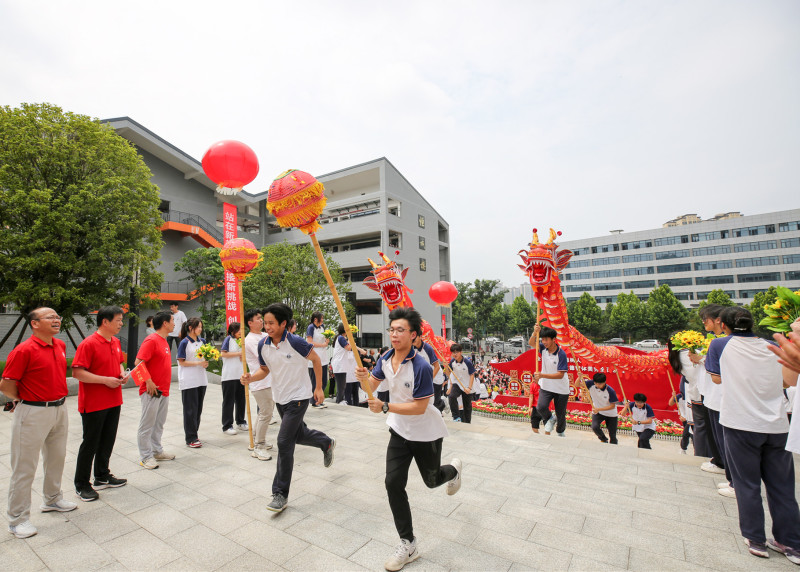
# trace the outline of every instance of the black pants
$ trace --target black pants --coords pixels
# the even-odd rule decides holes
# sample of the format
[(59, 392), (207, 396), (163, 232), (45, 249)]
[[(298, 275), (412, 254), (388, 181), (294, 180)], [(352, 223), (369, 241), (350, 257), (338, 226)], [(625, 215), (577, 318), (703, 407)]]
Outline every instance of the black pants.
[(695, 451), (695, 456), (710, 457), (711, 462), (721, 468), (724, 468), (724, 462), (721, 458), (721, 454), (717, 447), (711, 428), (708, 410), (702, 402), (692, 402), (692, 412), (694, 427), (694, 435), (693, 440)]
[(443, 393), (443, 384), (434, 384), (434, 400), (433, 404), (441, 413), (445, 408), (445, 404), (443, 398), (442, 399)]
[(337, 388), (336, 399), (337, 404), (343, 402), (341, 401), (346, 401), (345, 395), (346, 385), (346, 373), (334, 373), (335, 383)]
[[(328, 365), (324, 364), (322, 367), (322, 382), (321, 387), (324, 393), (328, 380)], [(316, 380), (313, 368), (308, 368), (310, 380), (312, 388), (312, 392), (316, 391)], [(333, 382), (335, 387), (335, 380), (334, 382)]]
[(650, 440), (655, 433), (654, 429), (644, 429), (643, 431), (637, 432), (638, 438), (637, 448), (651, 449)]
[(174, 342), (176, 348), (178, 347), (181, 341), (181, 338), (177, 336), (171, 336), (171, 335), (167, 337), (168, 345), (171, 351), (173, 342)]
[[(449, 403), (452, 415), (454, 420), (460, 417), (462, 423), (471, 423), (472, 403), (472, 394), (465, 393), (458, 383), (452, 383), (449, 399)], [(459, 408), (457, 400), (460, 395), (462, 397), (463, 413), (459, 413)]]
[(732, 476), (728, 465), (725, 445), (724, 429), (719, 422), (719, 412), (709, 408), (707, 408), (711, 429), (717, 448), (720, 452), (719, 458), (721, 462), (716, 462), (715, 464), (725, 469), (726, 480), (733, 485)]
[(442, 438), (430, 442), (408, 441), (390, 429), (390, 440), (387, 448), (385, 485), (396, 528), (401, 539), (412, 541), (414, 537), (411, 512), (406, 488), (411, 460), (415, 461), (425, 484), (429, 488), (435, 488), (455, 478), (457, 474), (456, 469), (451, 465), (441, 465)]
[(724, 429), (727, 454), (735, 486), (740, 528), (743, 537), (758, 543), (766, 543), (765, 522), (761, 493), (761, 480), (764, 483), (769, 511), (773, 522), (772, 531), (774, 537), (779, 543), (793, 548), (800, 547), (800, 514), (795, 494), (795, 473), (792, 453), (785, 449), (788, 433), (766, 434), (726, 428)]
[(198, 439), (198, 433), (203, 407), (204, 398), (206, 391), (206, 385), (194, 388), (181, 390), (181, 394), (183, 409), (183, 416), (185, 439), (187, 445)]
[(101, 480), (105, 479), (110, 475), (109, 466), (110, 457), (114, 446), (118, 427), (121, 407), (117, 406), (110, 408), (88, 413), (81, 413), (83, 432), (83, 438), (77, 457), (74, 481), (76, 488), (90, 485), (90, 478), (92, 465), (94, 462), (94, 477)]
[(693, 439), (692, 434), (690, 430), (691, 426), (687, 421), (683, 421), (683, 432), (681, 438), (680, 444), (680, 448), (685, 452), (688, 448), (689, 440)]
[(348, 405), (355, 406), (359, 406), (359, 394), (358, 390), (360, 386), (360, 384), (356, 382), (346, 383), (345, 396)]
[(538, 430), (542, 420), (538, 410), (535, 406), (531, 408), (531, 427)]
[[(541, 419), (547, 424), (552, 414), (557, 415), (556, 433), (563, 433), (566, 428), (566, 413), (569, 396), (568, 394), (559, 394), (544, 389), (540, 389), (537, 407)], [(551, 414), (549, 407), (551, 400), (554, 404), (555, 412)]]
[(242, 425), (246, 423), (245, 418), (245, 389), (239, 379), (234, 380), (225, 380), (221, 382), (222, 392), (222, 430), (224, 431), (232, 427), (234, 422), (234, 409), (236, 425)]
[(377, 398), (381, 401), (386, 403), (390, 402), (390, 392), (388, 391), (382, 391), (375, 394)]
[[(598, 413), (592, 415), (591, 426), (593, 431), (602, 442), (606, 442), (610, 441), (611, 444), (617, 444), (618, 443), (616, 435), (618, 424), (618, 418), (603, 415)], [(608, 438), (607, 438), (601, 426), (604, 421), (608, 430)]]
[(273, 481), (272, 488), (272, 494), (281, 494), (288, 499), (293, 469), (295, 448), (297, 444), (319, 448), (324, 452), (329, 446), (332, 440), (325, 434), (319, 431), (308, 428), (304, 421), (304, 416), (309, 405), (309, 400), (300, 400), (282, 404), (275, 404), (282, 421), (277, 438), (278, 456), (276, 471)]

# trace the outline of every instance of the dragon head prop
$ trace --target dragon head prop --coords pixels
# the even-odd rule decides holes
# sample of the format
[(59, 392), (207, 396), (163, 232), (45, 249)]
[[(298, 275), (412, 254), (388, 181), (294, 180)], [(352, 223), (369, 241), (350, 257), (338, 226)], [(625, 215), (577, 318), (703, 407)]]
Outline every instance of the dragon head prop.
[(372, 268), (372, 275), (365, 278), (362, 283), (368, 288), (379, 293), (389, 310), (404, 306), (412, 306), (409, 295), (414, 292), (405, 285), (405, 278), (409, 268), (399, 270), (397, 263), (389, 259), (383, 252), (378, 252), (385, 263), (379, 266), (372, 259), (368, 259)]
[(520, 250), (519, 254), (524, 264), (519, 265), (529, 278), (530, 283), (534, 290), (541, 288), (546, 290), (553, 280), (557, 278), (557, 274), (565, 268), (573, 255), (572, 251), (565, 249), (558, 249), (558, 245), (553, 242), (560, 233), (551, 228), (549, 239), (546, 243), (540, 243), (538, 238), (537, 229), (533, 229), (533, 237), (528, 250)]

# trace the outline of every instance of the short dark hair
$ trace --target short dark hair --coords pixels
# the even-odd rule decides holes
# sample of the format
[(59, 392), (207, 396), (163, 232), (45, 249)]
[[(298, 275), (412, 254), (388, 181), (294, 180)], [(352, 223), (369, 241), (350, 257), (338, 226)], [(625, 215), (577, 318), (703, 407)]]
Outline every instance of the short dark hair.
[(547, 326), (542, 326), (540, 332), (540, 338), (544, 338), (557, 339), (557, 331)]
[(288, 327), (289, 322), (293, 317), (293, 311), (287, 304), (279, 302), (271, 304), (264, 309), (263, 316), (271, 312), (279, 324), (286, 322)]
[(751, 332), (754, 321), (750, 312), (750, 311), (743, 307), (734, 306), (725, 308), (721, 315), (721, 322), (732, 331), (745, 332)]
[(408, 322), (411, 331), (416, 332), (418, 336), (422, 336), (422, 319), (420, 314), (412, 307), (397, 307), (389, 313), (389, 317), (390, 323), (395, 320), (404, 319)]
[(310, 318), (312, 323), (313, 322), (318, 319), (322, 320), (323, 316), (323, 313), (319, 311), (316, 311), (312, 313)]
[(231, 322), (228, 327), (227, 330), (227, 335), (229, 336), (233, 336), (238, 332), (239, 332), (241, 328), (241, 324), (238, 322)]
[(170, 302), (169, 306), (172, 307), (172, 306), (179, 307), (179, 305), (177, 301), (174, 301)]
[(450, 347), (451, 354), (453, 352), (463, 352), (463, 349), (461, 345), (457, 343), (453, 343)]
[(173, 317), (171, 312), (165, 311), (159, 311), (153, 318), (153, 327), (155, 330), (159, 330), (165, 322), (169, 322)]
[(634, 402), (635, 401), (646, 402), (647, 398), (645, 394), (641, 393), (635, 393), (633, 397)]
[(715, 319), (720, 316), (725, 307), (721, 305), (711, 303), (713, 304), (708, 304), (699, 309), (698, 313), (701, 320), (703, 321), (707, 319)]
[(599, 372), (594, 374), (592, 380), (596, 383), (605, 383), (607, 378), (605, 373)]
[(249, 328), (249, 323), (253, 320), (256, 315), (260, 315), (261, 311), (258, 309), (249, 309), (245, 312), (244, 317), (244, 319), (245, 323), (247, 323)]
[(152, 328), (153, 316), (151, 315), (146, 318), (146, 325), (150, 325)]
[(97, 313), (96, 320), (98, 327), (102, 326), (103, 320), (106, 320), (110, 322), (118, 315), (124, 314), (122, 308), (115, 306), (104, 306), (99, 309)]
[(339, 323), (337, 327), (337, 332), (339, 335), (343, 335), (345, 334), (345, 330), (344, 325), (343, 323)]

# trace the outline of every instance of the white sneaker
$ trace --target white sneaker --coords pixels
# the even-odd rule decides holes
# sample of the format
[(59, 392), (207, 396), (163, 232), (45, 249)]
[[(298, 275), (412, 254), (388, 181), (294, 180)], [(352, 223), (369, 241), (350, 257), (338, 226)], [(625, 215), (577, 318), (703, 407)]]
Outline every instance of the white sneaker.
[(415, 537), (411, 543), (402, 538), (400, 543), (396, 548), (394, 555), (387, 560), (384, 565), (386, 570), (390, 572), (395, 572), (401, 570), (406, 564), (415, 560), (419, 557), (419, 551), (417, 548), (417, 542)]
[(15, 526), (8, 525), (8, 531), (12, 534), (18, 538), (22, 539), (30, 537), (36, 535), (38, 531), (34, 525), (30, 521), (26, 521)]
[(262, 448), (256, 448), (254, 451), (256, 458), (261, 461), (268, 461), (272, 459), (271, 455), (266, 449)]
[(231, 427), (227, 429), (222, 432), (228, 435), (236, 435), (239, 433), (238, 432), (235, 428)]
[(683, 455), (687, 455), (687, 450), (681, 449), (681, 454)]
[(248, 431), (248, 425), (245, 423), (237, 425), (238, 430), (240, 430), (244, 432)]
[(730, 487), (730, 483), (726, 481), (725, 482), (721, 482), (717, 484), (717, 489), (721, 489), (728, 488)]
[(731, 487), (727, 487), (725, 488), (720, 488), (716, 491), (721, 495), (730, 498), (736, 498), (736, 494), (734, 489)]
[(163, 451), (159, 452), (158, 452), (154, 454), (153, 458), (157, 461), (167, 461), (174, 460), (176, 455)]
[(549, 434), (552, 432), (557, 422), (557, 418), (555, 414), (551, 414), (551, 416), (545, 424), (544, 428), (546, 433)]
[(719, 474), (725, 474), (725, 470), (717, 466), (709, 461), (706, 461), (700, 466), (701, 470), (708, 472)]
[(143, 468), (151, 470), (153, 469), (157, 469), (159, 466), (155, 459), (152, 457), (150, 457), (146, 459), (139, 462), (140, 466), (145, 467)]
[(455, 477), (446, 483), (446, 491), (448, 495), (453, 495), (457, 493), (461, 487), (461, 483), (462, 461), (457, 458), (453, 458), (450, 464), (456, 469), (457, 473)]
[(42, 504), (39, 508), (44, 512), (50, 512), (54, 511), (61, 512), (68, 512), (76, 509), (78, 505), (74, 502), (62, 499), (48, 505)]

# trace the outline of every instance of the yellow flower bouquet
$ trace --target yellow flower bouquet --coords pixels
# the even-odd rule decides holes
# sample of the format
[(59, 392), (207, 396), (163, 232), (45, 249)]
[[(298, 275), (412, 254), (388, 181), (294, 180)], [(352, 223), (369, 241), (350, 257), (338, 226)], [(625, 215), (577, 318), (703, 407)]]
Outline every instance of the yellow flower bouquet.
[(196, 357), (199, 359), (210, 362), (220, 360), (220, 352), (212, 344), (206, 343), (196, 350)]
[(677, 350), (687, 349), (691, 352), (703, 355), (707, 352), (708, 347), (712, 339), (716, 337), (712, 334), (705, 335), (693, 330), (687, 330), (676, 333), (670, 340), (674, 348)]
[(333, 330), (329, 328), (327, 328), (322, 332), (325, 337), (329, 342), (333, 342), (337, 336), (337, 333)]
[(768, 316), (760, 321), (759, 325), (764, 326), (773, 331), (786, 333), (791, 331), (791, 325), (800, 315), (800, 290), (793, 292), (789, 289), (778, 285), (777, 289), (777, 300), (772, 304), (768, 304), (764, 306), (764, 310)]

